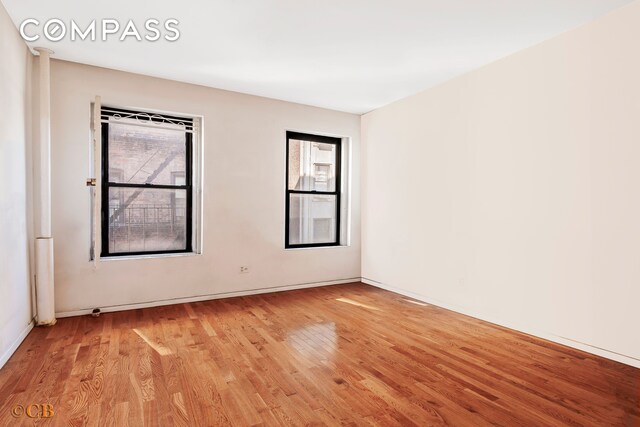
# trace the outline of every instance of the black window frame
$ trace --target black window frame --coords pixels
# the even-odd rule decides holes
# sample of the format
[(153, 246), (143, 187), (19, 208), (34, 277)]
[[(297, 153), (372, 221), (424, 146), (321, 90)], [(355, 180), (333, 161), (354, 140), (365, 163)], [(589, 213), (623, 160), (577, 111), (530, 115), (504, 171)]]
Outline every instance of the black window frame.
[[(148, 255), (155, 255), (189, 253), (193, 252), (192, 232), (193, 228), (193, 199), (193, 146), (194, 118), (181, 117), (144, 111), (137, 111), (103, 106), (101, 113), (102, 120), (101, 127), (102, 142), (101, 199), (101, 257), (143, 256)], [(186, 212), (185, 249), (150, 251), (109, 252), (109, 188), (169, 189), (186, 189)], [(109, 131), (110, 117), (117, 119), (130, 117), (142, 122), (146, 121), (161, 123), (181, 123), (185, 128), (185, 185), (172, 185), (144, 183), (136, 184), (109, 181)], [(128, 124), (124, 120), (122, 124)]]
[[(286, 162), (285, 185), (285, 249), (306, 248), (340, 246), (341, 234), (341, 198), (342, 150), (342, 139), (337, 137), (333, 137), (290, 131), (286, 131)], [(335, 186), (334, 191), (300, 190), (293, 190), (289, 189), (289, 158), (290, 140), (295, 140), (317, 142), (336, 145), (335, 172)], [(335, 242), (313, 243), (290, 244), (290, 202), (292, 194), (323, 195), (333, 195), (336, 199), (336, 219)]]

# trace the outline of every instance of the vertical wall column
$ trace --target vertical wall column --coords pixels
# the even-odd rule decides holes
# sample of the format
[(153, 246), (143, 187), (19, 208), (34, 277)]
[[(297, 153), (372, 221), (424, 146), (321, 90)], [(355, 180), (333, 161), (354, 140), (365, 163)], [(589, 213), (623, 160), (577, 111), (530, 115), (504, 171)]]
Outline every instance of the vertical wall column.
[(35, 260), (37, 325), (55, 325), (54, 282), (54, 266), (53, 251), (54, 245), (51, 228), (51, 140), (50, 107), (50, 50), (42, 48), (35, 49), (39, 54), (39, 105), (38, 116), (39, 130), (35, 153), (38, 157), (34, 163), (35, 167), (35, 181), (37, 186), (36, 209), (36, 223)]

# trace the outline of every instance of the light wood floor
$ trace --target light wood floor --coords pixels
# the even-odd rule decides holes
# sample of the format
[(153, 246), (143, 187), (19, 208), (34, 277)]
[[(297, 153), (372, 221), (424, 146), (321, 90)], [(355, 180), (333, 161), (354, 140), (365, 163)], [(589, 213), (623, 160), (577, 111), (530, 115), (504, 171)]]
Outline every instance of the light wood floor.
[(353, 284), (104, 314), (100, 318), (80, 317), (61, 319), (55, 327), (34, 329), (0, 373), (0, 426), (34, 423), (26, 418), (11, 418), (11, 408), (18, 404), (51, 403), (56, 414), (43, 424), (64, 425), (164, 426), (179, 425), (403, 425), (507, 426), (528, 425), (640, 425), (640, 370), (522, 334), (362, 284)]

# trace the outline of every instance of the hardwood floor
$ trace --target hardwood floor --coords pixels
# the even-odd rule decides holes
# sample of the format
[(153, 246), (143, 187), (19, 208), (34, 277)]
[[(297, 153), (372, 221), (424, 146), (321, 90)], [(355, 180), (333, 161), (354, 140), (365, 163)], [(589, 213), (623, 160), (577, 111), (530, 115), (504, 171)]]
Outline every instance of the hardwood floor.
[(62, 319), (52, 328), (35, 328), (0, 373), (0, 426), (34, 423), (24, 415), (16, 419), (10, 414), (15, 405), (53, 404), (54, 417), (38, 420), (38, 425), (190, 426), (201, 425), (445, 425), (463, 426), (515, 425), (640, 425), (640, 370), (503, 328), (363, 284), (344, 285), (104, 314), (97, 319), (87, 316)]

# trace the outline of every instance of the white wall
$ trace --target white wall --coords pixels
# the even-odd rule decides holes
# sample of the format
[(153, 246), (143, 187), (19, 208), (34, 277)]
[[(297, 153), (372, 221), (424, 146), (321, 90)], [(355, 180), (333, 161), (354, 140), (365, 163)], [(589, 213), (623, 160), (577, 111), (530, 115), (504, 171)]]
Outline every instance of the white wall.
[(27, 203), (27, 186), (31, 180), (27, 178), (27, 154), (30, 149), (29, 139), (30, 133), (30, 107), (31, 55), (4, 9), (0, 3), (0, 76), (0, 367), (4, 364), (30, 330), (32, 317), (31, 290), (29, 267), (29, 239), (31, 228), (28, 224)]
[(362, 122), (363, 158), (363, 276), (384, 286), (491, 321), (640, 365), (640, 309), (640, 30), (640, 2), (636, 1), (594, 22), (444, 84), (365, 115)]
[[(249, 290), (356, 278), (360, 277), (359, 141), (360, 116), (105, 69), (52, 60), (53, 232), (55, 247), (56, 312), (63, 313), (86, 309), (181, 298), (238, 292)], [(90, 197), (84, 180), (89, 176), (90, 136), (90, 104), (96, 95), (101, 95), (104, 105), (153, 109), (204, 116), (204, 253), (199, 256), (103, 261), (97, 271), (89, 261), (90, 229)], [(352, 246), (301, 250), (284, 250), (285, 133), (286, 129), (331, 134), (351, 137), (353, 143), (351, 233)], [(249, 274), (239, 274), (239, 266), (250, 266)]]

